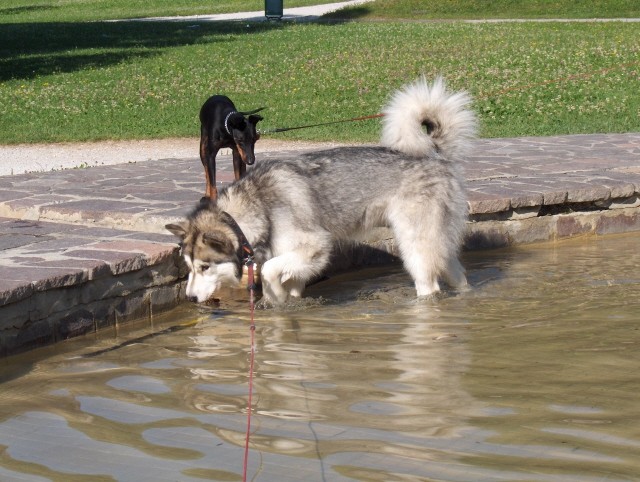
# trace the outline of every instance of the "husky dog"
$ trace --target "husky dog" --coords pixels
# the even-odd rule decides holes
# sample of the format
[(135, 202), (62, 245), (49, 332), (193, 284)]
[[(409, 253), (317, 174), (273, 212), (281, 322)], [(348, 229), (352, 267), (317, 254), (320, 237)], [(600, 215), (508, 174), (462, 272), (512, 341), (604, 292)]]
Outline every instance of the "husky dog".
[(266, 160), (249, 171), (246, 176), (222, 190), (216, 202), (205, 199), (182, 223), (165, 226), (182, 240), (184, 257), (190, 271), (186, 291), (188, 298), (204, 303), (222, 286), (237, 286), (241, 278), (244, 255), (243, 245), (253, 246), (255, 262), (261, 266), (263, 295), (268, 303), (279, 304), (302, 295), (307, 282), (321, 274), (329, 262), (332, 249), (340, 244), (356, 242), (372, 227), (388, 226), (393, 232), (400, 257), (414, 281), (418, 297), (440, 291), (440, 280), (455, 288), (466, 285), (465, 272), (458, 259), (467, 217), (467, 204), (459, 160), (464, 156), (475, 134), (476, 120), (468, 106), (470, 99), (465, 92), (449, 93), (440, 78), (430, 85), (423, 77), (395, 93), (384, 110), (381, 146), (342, 147), (306, 153), (291, 161)]

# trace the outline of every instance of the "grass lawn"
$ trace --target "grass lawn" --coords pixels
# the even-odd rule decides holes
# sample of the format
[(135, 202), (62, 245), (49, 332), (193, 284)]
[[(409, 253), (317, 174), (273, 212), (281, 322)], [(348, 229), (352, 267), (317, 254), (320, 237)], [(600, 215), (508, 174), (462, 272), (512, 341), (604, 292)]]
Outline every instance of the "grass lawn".
[(329, 16), (345, 18), (394, 19), (467, 19), (542, 18), (629, 18), (640, 17), (640, 2), (633, 0), (525, 0), (518, 1), (510, 0), (455, 0), (437, 1), (415, 0), (378, 0), (372, 3), (343, 10)]
[[(263, 128), (302, 125), (377, 113), (392, 90), (424, 73), (429, 77), (443, 75), (453, 89), (467, 89), (474, 97), (483, 136), (494, 137), (580, 133), (640, 131), (640, 23), (527, 23), (485, 24), (402, 22), (392, 21), (295, 24), (286, 22), (264, 23), (151, 22), (7, 21), (12, 15), (0, 14), (0, 143), (41, 142), (198, 136), (198, 110), (208, 96), (218, 93), (229, 95), (241, 110), (265, 106)], [(380, 122), (373, 120), (273, 135), (282, 138), (347, 141), (376, 141)], [(127, 2), (132, 5), (125, 17), (136, 16), (138, 2)], [(27, 7), (27, 1), (7, 0), (17, 6)]]

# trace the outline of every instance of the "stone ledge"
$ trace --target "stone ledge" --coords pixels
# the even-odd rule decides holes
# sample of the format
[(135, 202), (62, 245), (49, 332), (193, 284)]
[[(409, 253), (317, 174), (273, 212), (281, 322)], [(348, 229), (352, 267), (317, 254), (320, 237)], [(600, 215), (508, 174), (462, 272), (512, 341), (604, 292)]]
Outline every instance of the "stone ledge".
[(177, 246), (171, 236), (140, 233), (97, 227), (89, 228), (81, 226), (0, 218), (0, 247), (2, 254), (0, 261), (0, 357), (145, 316), (149, 313), (175, 306), (183, 300), (183, 281), (186, 271)]
[[(73, 337), (95, 332), (99, 330), (140, 319), (151, 318), (152, 314), (174, 307), (182, 301), (183, 285), (179, 282), (171, 285), (156, 287), (152, 289), (133, 292), (124, 297), (101, 299), (85, 305), (78, 305), (52, 313), (47, 318), (31, 319), (18, 326), (13, 325), (0, 331), (0, 356), (5, 356), (61, 341)], [(25, 308), (19, 303), (7, 310), (9, 315)], [(23, 321), (20, 312), (14, 321)]]
[[(595, 210), (591, 211), (518, 218), (490, 219), (468, 222), (464, 245), (464, 250), (474, 250), (503, 248), (518, 245), (552, 241), (586, 235), (604, 235), (640, 231), (640, 206), (606, 210)], [(351, 248), (337, 257), (333, 267), (341, 269), (389, 261), (398, 255), (391, 231), (385, 228), (379, 228), (374, 237), (369, 237), (363, 246)]]
[(493, 220), (469, 223), (469, 233), (465, 242), (465, 248), (470, 250), (506, 247), (521, 244), (550, 241), (584, 235), (602, 235), (635, 231), (640, 231), (640, 208), (634, 207), (611, 210), (579, 212), (546, 216), (540, 216), (516, 220), (500, 221)]
[[(119, 239), (97, 241), (91, 245), (92, 256), (108, 258), (107, 262), (94, 260), (90, 267), (62, 270), (54, 267), (50, 277), (33, 281), (19, 281), (12, 285), (0, 281), (1, 298), (0, 309), (0, 357), (137, 319), (150, 317), (151, 313), (170, 308), (184, 301), (184, 280), (186, 269), (175, 244), (136, 241), (138, 253), (130, 252), (128, 262), (122, 246), (132, 247), (131, 241)], [(545, 242), (578, 236), (614, 234), (640, 230), (640, 203), (637, 199), (619, 203), (617, 208), (534, 216), (512, 217), (470, 221), (464, 247), (468, 250), (500, 248), (529, 243)], [(380, 227), (373, 232), (363, 245), (352, 247), (334, 256), (332, 267), (334, 271), (375, 264), (387, 263), (396, 260), (397, 251), (390, 230)]]

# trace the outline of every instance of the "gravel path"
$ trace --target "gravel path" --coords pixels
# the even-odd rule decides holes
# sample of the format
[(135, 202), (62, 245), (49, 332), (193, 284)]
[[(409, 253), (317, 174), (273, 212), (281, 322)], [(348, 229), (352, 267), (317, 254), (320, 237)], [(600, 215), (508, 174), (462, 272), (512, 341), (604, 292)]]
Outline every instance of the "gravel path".
[[(181, 159), (195, 158), (199, 160), (199, 138), (176, 138), (172, 139), (129, 141), (114, 141), (79, 143), (39, 144), (0, 145), (0, 176), (4, 176), (34, 172), (42, 172), (66, 169), (130, 163), (172, 158)], [(262, 138), (256, 145), (256, 153), (308, 149), (337, 146), (337, 143), (325, 143), (275, 140)], [(221, 150), (220, 155), (228, 154), (231, 150)]]

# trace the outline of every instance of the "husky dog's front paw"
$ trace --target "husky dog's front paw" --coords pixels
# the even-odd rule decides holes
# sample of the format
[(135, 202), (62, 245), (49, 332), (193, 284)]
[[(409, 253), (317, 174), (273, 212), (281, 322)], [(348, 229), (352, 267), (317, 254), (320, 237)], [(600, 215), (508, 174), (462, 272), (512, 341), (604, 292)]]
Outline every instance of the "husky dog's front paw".
[(257, 301), (255, 305), (256, 309), (262, 310), (266, 310), (275, 308), (277, 306), (270, 301), (267, 297), (263, 296), (260, 300)]

